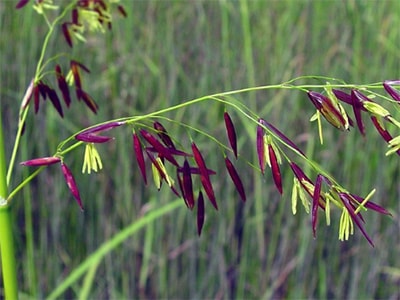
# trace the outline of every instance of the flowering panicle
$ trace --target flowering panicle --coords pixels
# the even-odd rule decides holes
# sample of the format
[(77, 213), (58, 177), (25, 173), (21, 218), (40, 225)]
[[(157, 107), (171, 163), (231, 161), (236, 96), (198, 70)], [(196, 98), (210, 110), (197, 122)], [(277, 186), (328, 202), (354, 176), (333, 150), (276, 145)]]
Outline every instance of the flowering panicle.
[[(62, 98), (67, 108), (69, 108), (72, 101), (68, 85), (75, 85), (75, 91), (78, 101), (82, 100), (95, 114), (98, 110), (98, 106), (88, 93), (83, 90), (79, 69), (82, 69), (88, 72), (89, 70), (82, 64), (73, 60), (71, 62), (71, 69), (68, 74), (64, 77), (61, 66), (57, 63), (54, 72), (57, 85), (57, 89), (61, 92)], [(49, 99), (53, 106), (61, 117), (64, 117), (63, 109), (61, 102), (56, 90), (52, 84), (42, 79), (33, 80), (32, 86), (30, 92), (23, 101), (23, 108), (25, 109), (33, 98), (34, 105), (34, 112), (38, 114), (41, 99), (44, 101)]]
[[(384, 125), (384, 121), (394, 124), (396, 127), (400, 128), (400, 122), (395, 119), (386, 108), (375, 102), (370, 99), (374, 96), (373, 94), (370, 98), (357, 89), (352, 89), (349, 95), (342, 91), (334, 89), (333, 92), (339, 100), (352, 106), (358, 128), (361, 134), (365, 137), (365, 126), (362, 117), (362, 113), (369, 113), (370, 118), (374, 126), (383, 139), (389, 144), (390, 149), (385, 155), (389, 155), (395, 152), (400, 156), (400, 146), (398, 146), (398, 140), (394, 139)], [(397, 102), (400, 100), (399, 93), (393, 86), (394, 85), (400, 84), (400, 80), (388, 80), (383, 82), (383, 86), (386, 92)]]
[[(374, 246), (372, 240), (366, 231), (363, 224), (365, 221), (360, 211), (369, 209), (385, 215), (391, 215), (387, 210), (370, 200), (375, 191), (374, 190), (364, 198), (349, 192), (338, 186), (325, 176), (321, 174), (318, 174), (315, 184), (308, 178), (300, 167), (292, 161), (290, 165), (294, 174), (294, 182), (292, 198), (292, 207), (293, 213), (296, 213), (295, 203), (297, 202), (297, 197), (300, 197), (307, 213), (309, 213), (309, 206), (310, 200), (306, 198), (311, 198), (311, 220), (313, 236), (316, 237), (316, 228), (318, 216), (318, 209), (325, 210), (327, 226), (330, 224), (330, 207), (332, 203), (341, 209), (342, 213), (339, 225), (339, 239), (343, 241), (348, 239), (354, 232), (354, 227), (353, 222), (355, 223), (369, 243)], [(325, 183), (328, 188), (328, 192), (322, 192), (322, 183)]]
[[(110, 0), (78, 0), (76, 6), (71, 11), (71, 17), (70, 21), (67, 21), (62, 24), (62, 28), (63, 34), (68, 45), (71, 47), (73, 46), (72, 36), (78, 40), (86, 43), (85, 32), (99, 32), (104, 33), (107, 29), (111, 29), (112, 25), (112, 5), (120, 1)], [(122, 5), (117, 5), (117, 10), (123, 17), (127, 17), (127, 13)]]
[[(73, 47), (73, 37), (85, 41), (84, 35), (86, 31), (99, 31), (104, 32), (104, 28), (111, 29), (112, 19), (112, 9), (119, 0), (78, 0), (70, 7), (71, 15), (71, 21), (66, 21), (60, 24), (62, 34), (63, 34), (68, 45)], [(55, 72), (57, 87), (61, 94), (66, 106), (69, 107), (72, 101), (68, 85), (75, 85), (75, 93), (78, 101), (82, 100), (89, 109), (95, 113), (98, 111), (98, 105), (90, 95), (83, 88), (81, 80), (80, 69), (89, 73), (89, 69), (81, 63), (71, 59), (70, 64), (70, 71), (65, 77), (59, 64), (55, 64)], [(49, 81), (44, 79), (45, 70), (43, 69), (40, 74), (35, 75), (32, 91), (32, 96), (34, 100), (34, 109), (36, 114), (38, 112), (41, 98), (45, 100), (48, 98), (61, 117), (64, 117), (63, 109), (55, 88)], [(45, 14), (46, 10), (53, 10), (58, 9), (58, 6), (53, 4), (53, 0), (33, 0), (33, 8), (40, 14)], [(17, 9), (23, 8), (31, 1), (27, 0), (19, 0), (16, 5)], [(126, 16), (126, 12), (122, 5), (116, 4), (117, 10), (121, 15)], [(30, 99), (24, 101), (24, 108), (28, 104)], [(58, 25), (57, 20), (52, 26)]]
[[(187, 207), (192, 211), (197, 204), (197, 233), (201, 234), (205, 218), (204, 191), (214, 209), (219, 210), (211, 178), (217, 172), (208, 168), (202, 152), (192, 139), (189, 152), (180, 149), (179, 139), (173, 138), (159, 121), (154, 121), (151, 126), (136, 121), (145, 119), (132, 117), (122, 121), (107, 122), (87, 129), (74, 135), (76, 146), (85, 143), (85, 150), (82, 173), (101, 170), (103, 166), (100, 156), (96, 148), (97, 144), (109, 142), (115, 138), (102, 133), (128, 123), (138, 127), (133, 129), (132, 138), (133, 149), (141, 176), (147, 186), (146, 162), (150, 163), (155, 185), (159, 191), (164, 183), (179, 197), (182, 197)], [(332, 204), (342, 211), (339, 228), (339, 240), (347, 240), (354, 231), (354, 223), (373, 247), (373, 244), (364, 227), (365, 220), (362, 214), (367, 209), (386, 215), (391, 215), (386, 209), (370, 201), (373, 192), (364, 198), (349, 192), (340, 186), (308, 159), (296, 144), (272, 124), (259, 117), (257, 121), (256, 136), (256, 147), (259, 169), (264, 176), (267, 164), (271, 170), (273, 180), (278, 193), (283, 194), (283, 183), (281, 171), (283, 157), (288, 162), (293, 175), (292, 210), (296, 214), (298, 197), (300, 199), (307, 213), (311, 213), (312, 235), (316, 237), (319, 209), (325, 212), (327, 224), (330, 224), (330, 211)], [(365, 88), (352, 88), (349, 93), (334, 89), (327, 84), (322, 86), (325, 92), (307, 91), (307, 96), (317, 110), (311, 121), (318, 120), (320, 139), (322, 144), (322, 117), (334, 127), (343, 131), (349, 130), (354, 124), (342, 104), (350, 105), (359, 131), (364, 137), (366, 129), (363, 119), (363, 114), (368, 114), (377, 131), (388, 144), (390, 148), (387, 154), (397, 152), (400, 156), (400, 135), (393, 138), (386, 128), (384, 122), (388, 122), (400, 128), (400, 124), (387, 109), (372, 100), (374, 93), (364, 94)], [(97, 113), (99, 106), (84, 88), (82, 75), (91, 71), (84, 64), (69, 57), (69, 70), (64, 73), (61, 63), (57, 63), (49, 70), (44, 68), (59, 57), (55, 56), (37, 67), (38, 72), (31, 81), (22, 103), (24, 110), (33, 99), (34, 112), (38, 113), (42, 101), (49, 100), (60, 116), (64, 116), (63, 106), (70, 107), (74, 96), (78, 102), (83, 102), (92, 112)], [(53, 26), (60, 26), (60, 31), (69, 47), (73, 47), (77, 41), (86, 41), (86, 34), (93, 32), (103, 33), (112, 28), (113, 9), (126, 18), (127, 13), (118, 0), (76, 0), (68, 6), (69, 11), (65, 11), (53, 24), (46, 15), (46, 21), (53, 31)], [(64, 152), (60, 150), (54, 156), (38, 158), (22, 162), (23, 166), (40, 167), (59, 163), (64, 177), (69, 189), (79, 206), (83, 209), (82, 203), (76, 182), (69, 168), (65, 165), (62, 155), (75, 147)], [(221, 144), (226, 169), (242, 201), (246, 201), (245, 187), (234, 164), (225, 152), (229, 148)], [(231, 151), (237, 161), (238, 155), (237, 134), (234, 121), (226, 110), (223, 114), (226, 133)], [(298, 165), (285, 153), (286, 147), (319, 171), (314, 183)], [(385, 80), (381, 86), (392, 99), (394, 103), (400, 103), (400, 92), (396, 87), (400, 85), (400, 80)], [(32, 0), (34, 9), (41, 14), (46, 14), (46, 10), (53, 10), (59, 8), (50, 0)], [(19, 0), (16, 5), (18, 9), (27, 5), (30, 0)], [(231, 105), (240, 111), (244, 106)], [(248, 118), (253, 118), (253, 113), (245, 113)], [(298, 87), (303, 90), (311, 85)], [(155, 117), (156, 113), (147, 116)], [(50, 73), (52, 80), (48, 79)]]

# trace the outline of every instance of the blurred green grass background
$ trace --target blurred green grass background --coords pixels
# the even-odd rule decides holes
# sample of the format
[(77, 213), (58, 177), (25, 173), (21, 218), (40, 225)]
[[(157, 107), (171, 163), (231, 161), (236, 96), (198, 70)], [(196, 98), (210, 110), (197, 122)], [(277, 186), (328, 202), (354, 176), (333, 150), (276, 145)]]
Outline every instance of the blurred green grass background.
[[(399, 166), (398, 157), (384, 157), (386, 147), (372, 129), (365, 140), (354, 130), (346, 134), (326, 127), (324, 146), (319, 145), (316, 127), (308, 122), (313, 110), (304, 94), (284, 89), (239, 95), (239, 99), (292, 138), (354, 193), (365, 195), (374, 187), (378, 188), (374, 200), (392, 211), (393, 219), (366, 212), (367, 228), (377, 247), (371, 248), (357, 229), (350, 241), (342, 243), (337, 240), (339, 212), (334, 212), (332, 225), (328, 227), (320, 219), (317, 239), (313, 239), (309, 216), (300, 210), (294, 217), (291, 212), (290, 194), (292, 179), (287, 165), (282, 171), (285, 177), (283, 198), (277, 196), (270, 174), (262, 178), (258, 173), (242, 164), (241, 173), (247, 189), (248, 202), (242, 205), (227, 177), (214, 180), (220, 207), (217, 213), (208, 208), (205, 227), (201, 238), (196, 235), (195, 213), (186, 210), (183, 201), (180, 208), (150, 224), (108, 255), (99, 265), (89, 294), (92, 299), (146, 298), (237, 299), (284, 298), (383, 298), (398, 299), (400, 295), (400, 279)], [(207, 94), (252, 86), (279, 83), (301, 75), (324, 75), (359, 84), (400, 78), (400, 1), (206, 1), (123, 1), (129, 18), (115, 17), (112, 30), (103, 37), (90, 37), (87, 44), (74, 47), (73, 52), (92, 72), (84, 78), (84, 85), (101, 107), (96, 116), (75, 102), (62, 121), (48, 105), (43, 105), (38, 115), (29, 117), (19, 161), (52, 154), (59, 141), (85, 126), (112, 118), (146, 113)], [(116, 142), (98, 148), (105, 164), (102, 172), (91, 176), (81, 174), (83, 149), (65, 158), (76, 176), (86, 211), (82, 214), (70, 195), (58, 168), (52, 167), (41, 174), (14, 201), (15, 222), (21, 290), (26, 297), (41, 298), (49, 294), (84, 258), (146, 211), (171, 201), (175, 198), (165, 186), (159, 193), (152, 186), (144, 187), (132, 154), (131, 132), (115, 129)], [(19, 102), (33, 74), (46, 28), (44, 23), (29, 6), (20, 11), (13, 10), (16, 1), (2, 0), (0, 4), (1, 105), (11, 153), (12, 137), (16, 131)], [(226, 141), (221, 106), (205, 104), (167, 115), (175, 120), (199, 127)], [(255, 129), (237, 114), (232, 113), (239, 135), (239, 149), (255, 162)], [(214, 156), (216, 147), (203, 137), (192, 135), (205, 153), (208, 165), (217, 170), (224, 168), (222, 156)], [(186, 131), (168, 122), (166, 128), (187, 147), (191, 144)], [(61, 298), (76, 298), (82, 286), (79, 280)], [(53, 41), (54, 51), (70, 50), (60, 36)], [(31, 171), (16, 166), (14, 185)], [(32, 219), (33, 231), (28, 227)]]

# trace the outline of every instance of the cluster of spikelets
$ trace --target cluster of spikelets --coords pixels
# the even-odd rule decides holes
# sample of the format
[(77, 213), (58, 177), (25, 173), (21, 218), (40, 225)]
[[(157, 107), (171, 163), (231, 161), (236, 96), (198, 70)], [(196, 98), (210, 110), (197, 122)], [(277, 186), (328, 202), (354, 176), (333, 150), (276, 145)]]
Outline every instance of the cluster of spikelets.
[[(75, 135), (74, 139), (79, 143), (85, 144), (85, 152), (82, 173), (98, 172), (102, 167), (102, 162), (95, 145), (112, 141), (113, 137), (100, 134), (104, 132), (125, 125), (134, 127), (132, 135), (133, 148), (143, 182), (148, 185), (147, 170), (151, 168), (156, 189), (160, 189), (162, 184), (166, 184), (174, 194), (183, 199), (187, 207), (192, 210), (197, 204), (197, 219), (198, 235), (202, 230), (205, 218), (204, 192), (213, 207), (217, 210), (218, 206), (211, 178), (217, 173), (208, 167), (202, 152), (193, 140), (189, 150), (184, 150), (177, 147), (171, 135), (159, 121), (152, 122), (152, 126), (143, 126), (138, 128), (134, 118), (126, 118), (121, 121), (112, 121), (91, 127)], [(282, 195), (283, 189), (280, 167), (286, 162), (293, 174), (292, 201), (292, 212), (296, 214), (299, 199), (307, 213), (311, 213), (312, 234), (316, 236), (318, 214), (321, 210), (325, 213), (326, 223), (330, 225), (330, 213), (332, 205), (342, 210), (339, 226), (339, 240), (347, 240), (354, 231), (354, 222), (371, 245), (374, 245), (364, 227), (365, 220), (361, 212), (369, 209), (385, 215), (391, 215), (386, 209), (370, 200), (375, 190), (363, 197), (350, 192), (338, 184), (335, 179), (326, 174), (318, 173), (314, 181), (309, 178), (298, 164), (292, 160), (284, 150), (290, 150), (307, 163), (311, 162), (298, 146), (277, 128), (262, 118), (253, 120), (257, 125), (255, 132), (256, 148), (260, 172), (264, 174), (267, 166), (271, 169), (272, 177), (277, 190)], [(388, 122), (400, 128), (400, 124), (384, 107), (373, 101), (374, 97), (379, 96), (396, 103), (400, 101), (400, 92), (394, 87), (400, 84), (400, 80), (391, 80), (383, 82), (383, 88), (391, 98), (370, 92), (366, 95), (362, 89), (354, 88), (348, 93), (341, 90), (333, 89), (327, 84), (323, 93), (307, 90), (307, 95), (317, 110), (310, 121), (317, 121), (321, 140), (323, 143), (322, 125), (321, 116), (339, 130), (348, 130), (356, 124), (361, 134), (366, 135), (363, 114), (368, 115), (377, 131), (388, 144), (389, 149), (387, 155), (395, 152), (400, 155), (400, 136), (393, 138), (384, 125)], [(74, 84), (76, 98), (83, 101), (94, 113), (99, 107), (82, 88), (81, 70), (89, 72), (87, 67), (75, 60), (71, 60), (68, 73), (65, 77), (59, 64), (54, 67), (56, 84), (52, 85), (39, 75), (31, 82), (23, 101), (23, 108), (27, 107), (33, 98), (35, 113), (39, 110), (39, 101), (49, 99), (59, 114), (63, 116), (62, 106), (56, 91), (58, 87), (66, 106), (70, 106), (71, 98), (69, 86)], [(74, 39), (84, 41), (84, 31), (103, 31), (111, 28), (111, 5), (119, 1), (87, 0), (79, 0), (72, 3), (70, 20), (61, 24), (62, 32), (68, 45), (72, 47)], [(229, 114), (224, 112), (224, 121), (230, 147), (224, 147), (224, 158), (226, 169), (242, 201), (246, 201), (246, 192), (241, 179), (229, 155), (233, 155), (236, 159), (244, 157), (238, 154), (235, 125)], [(60, 149), (54, 156), (28, 160), (20, 164), (27, 166), (45, 166), (59, 163), (69, 189), (81, 208), (83, 207), (77, 184), (70, 170), (64, 162), (63, 156)], [(56, 9), (51, 0), (35, 0), (34, 7), (40, 14), (46, 9)], [(353, 112), (355, 124), (344, 106), (349, 105)], [(24, 7), (30, 0), (20, 0), (16, 8)], [(117, 5), (118, 11), (125, 17), (126, 13), (121, 5)]]
[[(56, 65), (53, 72), (47, 72), (55, 75), (55, 79), (53, 83), (48, 78), (44, 78), (44, 70), (39, 70), (37, 76), (32, 81), (30, 85), (31, 92), (26, 94), (32, 95), (23, 100), (23, 106), (26, 107), (33, 98), (35, 114), (39, 111), (40, 102), (49, 99), (52, 104), (62, 118), (63, 116), (63, 110), (59, 95), (55, 89), (58, 89), (67, 108), (69, 108), (71, 103), (71, 96), (69, 86), (73, 86), (77, 100), (81, 101), (92, 111), (96, 114), (98, 106), (91, 96), (84, 90), (82, 81), (81, 70), (89, 74), (89, 70), (84, 64), (72, 59), (69, 62), (69, 71), (65, 76), (59, 63)], [(68, 45), (72, 48), (74, 39), (82, 41), (86, 41), (83, 35), (87, 32), (104, 32), (106, 28), (111, 29), (112, 25), (112, 11), (113, 5), (119, 1), (91, 0), (79, 0), (77, 1), (71, 1), (71, 13), (70, 20), (62, 23), (61, 27), (64, 38)], [(32, 5), (38, 13), (43, 14), (47, 10), (55, 10), (60, 7), (54, 5), (52, 0), (35, 0)], [(17, 9), (22, 8), (30, 2), (29, 0), (20, 0), (16, 6)], [(126, 13), (122, 5), (115, 6), (122, 16), (126, 16)]]
[[(315, 237), (319, 210), (323, 210), (328, 226), (330, 222), (330, 213), (332, 204), (342, 210), (339, 228), (339, 240), (347, 240), (354, 232), (354, 222), (371, 245), (374, 244), (364, 228), (365, 220), (362, 215), (362, 211), (369, 209), (382, 214), (391, 215), (386, 209), (370, 200), (374, 190), (365, 198), (350, 192), (336, 183), (334, 179), (325, 174), (318, 174), (314, 182), (309, 178), (298, 164), (290, 159), (283, 149), (288, 148), (306, 160), (305, 154), (299, 147), (275, 126), (259, 117), (255, 132), (256, 148), (260, 170), (263, 175), (268, 165), (277, 190), (282, 195), (283, 189), (280, 169), (283, 162), (287, 162), (293, 174), (292, 201), (292, 212), (296, 213), (298, 200), (300, 200), (307, 213), (311, 213), (312, 233)], [(218, 210), (218, 206), (211, 178), (217, 172), (208, 167), (201, 150), (193, 141), (189, 151), (177, 147), (173, 141), (179, 139), (173, 139), (161, 123), (155, 120), (152, 127), (146, 126), (135, 128), (132, 135), (133, 147), (140, 173), (145, 184), (148, 185), (146, 163), (150, 163), (155, 185), (159, 190), (162, 184), (166, 184), (177, 197), (182, 197), (187, 207), (192, 210), (197, 204), (197, 219), (198, 233), (201, 233), (205, 218), (204, 192), (213, 207)], [(75, 135), (76, 140), (86, 145), (83, 167), (83, 172), (98, 171), (102, 166), (100, 157), (95, 147), (96, 144), (110, 142), (114, 137), (101, 135), (101, 133), (123, 125), (137, 126), (132, 118), (121, 121), (113, 121), (92, 127)], [(344, 99), (345, 92), (333, 91), (340, 97), (330, 98), (319, 93), (309, 91), (308, 96), (317, 109), (317, 114), (321, 114), (330, 123), (339, 129), (349, 129), (353, 124), (351, 118), (341, 106), (337, 99)], [(82, 204), (77, 185), (70, 171), (65, 165), (61, 156), (56, 156), (29, 160), (21, 164), (28, 166), (39, 166), (60, 163), (66, 182), (81, 208)], [(246, 202), (246, 193), (241, 178), (227, 152), (224, 156), (226, 169), (241, 199)], [(231, 153), (236, 159), (241, 157), (238, 152), (235, 126), (228, 112), (224, 112), (224, 121)], [(394, 122), (389, 114), (381, 114), (382, 108), (376, 104), (372, 110), (370, 104), (362, 105), (370, 109), (359, 110), (369, 112), (374, 124), (380, 124), (378, 128), (379, 133), (386, 132), (384, 139), (390, 143), (393, 139), (388, 140), (388, 134), (381, 123), (376, 122), (380, 116), (389, 122)], [(355, 115), (360, 127), (362, 123), (361, 114)], [(360, 95), (360, 91), (352, 91), (353, 95)], [(367, 96), (364, 101), (372, 102)], [(195, 190), (199, 190), (198, 195), (193, 194)], [(199, 188), (194, 187), (196, 183), (200, 184)], [(398, 92), (390, 86), (393, 93)], [(170, 171), (172, 167), (175, 171)]]
[[(187, 152), (177, 148), (171, 137), (160, 122), (154, 121), (152, 130), (141, 128), (134, 131), (132, 135), (133, 148), (141, 175), (145, 184), (148, 184), (146, 162), (150, 162), (155, 186), (160, 190), (162, 183), (168, 185), (172, 192), (183, 198), (184, 202), (189, 209), (193, 209), (197, 202), (197, 213), (198, 233), (200, 234), (204, 223), (205, 215), (205, 210), (203, 190), (213, 207), (217, 210), (218, 206), (211, 178), (216, 172), (208, 167), (202, 153), (195, 142), (191, 142), (191, 150)], [(129, 125), (129, 121), (114, 121), (87, 129), (75, 135), (75, 139), (80, 142), (85, 143), (86, 147), (82, 172), (99, 171), (103, 166), (99, 155), (95, 147), (96, 144), (107, 143), (115, 138), (99, 134), (122, 125)], [(61, 156), (56, 155), (51, 157), (44, 157), (30, 160), (20, 163), (25, 166), (44, 166), (59, 163), (68, 186), (79, 205), (83, 209), (82, 203), (77, 184), (69, 169), (65, 164)], [(243, 184), (231, 160), (226, 156), (225, 161), (227, 172), (231, 177), (242, 200), (246, 202), (246, 196)], [(235, 129), (228, 113), (226, 111), (224, 115), (229, 140), (234, 153), (237, 157)], [(193, 178), (198, 176), (201, 187), (196, 197), (194, 193), (196, 180)], [(170, 175), (171, 171), (167, 171), (171, 166), (175, 168), (174, 176)]]

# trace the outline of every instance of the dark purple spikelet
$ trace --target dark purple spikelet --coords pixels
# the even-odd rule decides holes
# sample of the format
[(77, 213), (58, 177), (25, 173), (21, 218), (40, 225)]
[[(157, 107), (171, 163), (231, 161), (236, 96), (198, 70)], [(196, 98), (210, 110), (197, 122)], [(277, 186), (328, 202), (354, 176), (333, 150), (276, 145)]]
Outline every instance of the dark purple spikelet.
[(79, 17), (78, 10), (79, 9), (76, 8), (72, 9), (71, 14), (71, 19), (73, 24), (75, 25), (79, 25)]
[(176, 174), (178, 183), (181, 193), (181, 194), (186, 206), (189, 208), (189, 205), (187, 200), (185, 194), (183, 186), (183, 182), (182, 175), (181, 177), (179, 170), (178, 172), (178, 168), (176, 168)]
[(351, 95), (348, 94), (340, 90), (334, 89), (332, 89), (332, 91), (336, 97), (338, 99), (343, 102), (347, 104), (352, 105), (353, 101), (352, 103)]
[(387, 80), (383, 82), (383, 86), (386, 91), (395, 101), (400, 102), (400, 92), (391, 85), (400, 85), (400, 80)]
[[(296, 163), (292, 162), (289, 162), (290, 166), (295, 176), (298, 180), (304, 191), (305, 190), (313, 200), (314, 195), (314, 192), (311, 190), (309, 188), (304, 182), (304, 181), (311, 185), (315, 187), (312, 181), (306, 176), (304, 172)], [(322, 182), (323, 180), (326, 184), (331, 185), (331, 182), (324, 176), (322, 176)], [(325, 204), (321, 201), (319, 201), (318, 204), (324, 211), (325, 209)], [(320, 196), (319, 200), (323, 200), (321, 196)]]
[(317, 92), (309, 91), (308, 96), (311, 101), (317, 109), (324, 117), (330, 124), (339, 129), (343, 129), (346, 128), (346, 121), (339, 110), (335, 106), (329, 98)]
[(143, 179), (146, 185), (147, 185), (147, 180), (145, 162), (143, 152), (143, 150), (139, 139), (136, 133), (134, 133), (133, 136), (133, 146), (136, 157), (137, 162)]
[(364, 206), (365, 208), (373, 210), (381, 214), (388, 215), (388, 216), (392, 216), (392, 214), (387, 210), (383, 207), (371, 201), (369, 201), (364, 204)]
[(377, 117), (373, 116), (371, 116), (371, 120), (374, 126), (385, 141), (388, 142), (393, 139), (390, 133), (382, 126)]
[[(184, 152), (184, 151), (179, 150), (171, 148), (168, 148), (169, 153), (173, 156), (179, 156), (188, 157), (193, 156), (192, 154)], [(151, 146), (149, 146), (145, 148), (147, 150), (154, 153), (159, 153), (159, 151), (155, 148)]]
[(312, 207), (311, 212), (312, 226), (313, 236), (315, 239), (316, 235), (316, 228), (318, 216), (318, 212), (319, 202), (321, 192), (322, 182), (322, 176), (323, 175), (319, 174), (315, 182), (315, 186), (313, 196)]
[(179, 165), (176, 160), (171, 153), (171, 152), (168, 148), (163, 146), (157, 139), (157, 138), (145, 130), (143, 129), (139, 131), (141, 132), (140, 133), (145, 140), (151, 145), (153, 146), (160, 156), (164, 158), (170, 162), (174, 165), (178, 167)]
[(18, 1), (18, 2), (15, 7), (17, 9), (24, 8), (22, 7), (26, 6), (29, 1), (30, 0), (22, 0)]
[[(392, 216), (392, 214), (384, 208), (381, 206), (371, 201), (367, 201), (364, 205), (365, 208), (373, 210), (381, 214)], [(350, 200), (352, 201), (354, 199), (355, 201), (353, 202), (357, 201), (356, 204), (357, 206), (364, 201), (364, 198), (354, 194), (351, 194), (351, 196)]]
[(69, 107), (71, 102), (71, 99), (69, 91), (68, 85), (64, 76), (61, 69), (61, 66), (57, 64), (55, 68), (56, 75), (58, 86), (60, 90), (62, 93), (64, 101), (67, 107)]
[[(51, 92), (50, 93), (51, 88), (46, 84), (42, 81), (39, 81), (37, 84), (39, 94), (38, 92), (37, 97), (34, 94), (34, 109), (36, 114), (39, 110), (40, 100), (40, 95), (44, 101), (45, 101)], [(36, 92), (35, 90), (34, 93)]]
[(38, 92), (34, 86), (34, 99), (35, 113), (37, 113), (39, 109), (40, 94), (42, 97), (44, 101), (48, 97), (52, 103), (52, 104), (62, 118), (63, 116), (63, 112), (62, 108), (61, 103), (55, 90), (50, 87), (50, 86), (46, 84), (41, 81), (37, 82), (37, 86)]
[(209, 175), (208, 169), (207, 168), (203, 157), (201, 153), (194, 142), (193, 141), (191, 146), (195, 161), (199, 168), (200, 172), (200, 176), (201, 182), (208, 197), (210, 201), (215, 208), (217, 210), (219, 209), (218, 208), (214, 192)]
[(101, 124), (97, 126), (92, 127), (82, 132), (82, 133), (87, 134), (103, 132), (109, 130), (114, 129), (112, 128), (118, 127), (127, 123), (124, 121), (111, 121), (113, 122), (109, 122)]
[(153, 123), (153, 127), (157, 130), (157, 133), (160, 138), (165, 145), (166, 146), (169, 148), (176, 149), (176, 148), (172, 140), (168, 134), (165, 128), (161, 123), (156, 121), (156, 122)]
[[(265, 168), (265, 154), (264, 135), (264, 130), (260, 124), (259, 125), (258, 123), (256, 137), (256, 142), (257, 152), (260, 169), (262, 174), (264, 174)], [(259, 123), (261, 122), (261, 119), (259, 119)]]
[(98, 106), (97, 104), (90, 95), (81, 89), (77, 87), (76, 90), (77, 99), (79, 100), (83, 100), (86, 105), (93, 113), (97, 114)]
[(49, 86), (42, 81), (40, 81), (36, 84), (38, 84), (39, 88), (40, 95), (42, 96), (43, 100), (46, 100), (49, 88)]
[(307, 177), (303, 171), (296, 163), (292, 162), (289, 163), (289, 164), (295, 176), (299, 181), (304, 190), (312, 197), (313, 197), (313, 194), (303, 182), (303, 181), (307, 181), (309, 183), (313, 185), (312, 181)]
[(61, 103), (57, 94), (55, 90), (49, 87), (48, 92), (47, 90), (48, 96), (49, 98), (54, 107), (57, 111), (62, 118), (63, 116), (63, 110), (61, 104)]
[(79, 135), (78, 133), (75, 137), (76, 140), (88, 143), (105, 143), (115, 138), (112, 137), (106, 136), (101, 136), (93, 134), (89, 134), (81, 133)]
[(266, 127), (274, 133), (284, 142), (291, 147), (297, 151), (302, 155), (305, 157), (306, 157), (305, 155), (296, 144), (285, 135), (278, 129), (270, 123), (262, 119), (260, 119), (260, 123)]
[(62, 160), (58, 157), (57, 157), (51, 156), (53, 157), (45, 157), (33, 159), (19, 163), (22, 165), (25, 166), (44, 166), (51, 165), (57, 163), (58, 163)]
[(79, 94), (78, 96), (78, 91), (83, 91), (82, 89), (82, 85), (80, 73), (80, 69), (84, 70), (85, 72), (90, 73), (89, 69), (81, 63), (77, 61), (73, 60), (70, 61), (70, 65), (71, 71), (73, 76), (76, 89), (77, 93), (77, 97), (79, 101), (81, 98)]
[(200, 237), (204, 223), (205, 218), (204, 199), (203, 195), (201, 191), (199, 191), (199, 193), (197, 201), (197, 222), (198, 234)]
[(225, 161), (226, 167), (231, 178), (243, 202), (246, 202), (246, 195), (244, 187), (240, 177), (237, 171), (232, 163), (227, 156), (226, 158), (225, 156)]
[(271, 167), (272, 174), (275, 185), (281, 195), (283, 193), (282, 182), (282, 180), (279, 165), (275, 152), (272, 146), (273, 145), (268, 145), (269, 156)]
[(69, 22), (65, 22), (61, 25), (61, 29), (64, 37), (65, 39), (65, 40), (69, 46), (70, 47), (72, 48), (73, 46), (72, 39), (68, 28), (70, 24)]
[(79, 192), (77, 185), (71, 171), (70, 170), (63, 162), (61, 162), (61, 166), (62, 172), (65, 178), (65, 180), (71, 192), (78, 204), (82, 211), (83, 211), (83, 207)]
[(123, 17), (127, 17), (127, 14), (125, 9), (122, 5), (118, 5), (117, 8), (119, 12)]
[(33, 92), (34, 106), (34, 112), (37, 113), (39, 109), (40, 99), (40, 87), (37, 83), (33, 88)]
[[(199, 168), (197, 167), (190, 167), (190, 170), (191, 174), (195, 174), (199, 175), (201, 173)], [(208, 174), (211, 175), (216, 175), (216, 172), (214, 170), (208, 169), (207, 170)], [(182, 167), (178, 167), (177, 170), (180, 174), (181, 173), (183, 172), (183, 168)]]
[(190, 167), (188, 161), (185, 159), (184, 163), (182, 168), (183, 172), (182, 186), (184, 198), (186, 203), (187, 203), (189, 209), (193, 208), (195, 203), (194, 198), (192, 180)]
[(224, 117), (225, 125), (227, 133), (228, 139), (236, 159), (237, 159), (237, 140), (236, 131), (234, 125), (230, 116), (228, 113), (229, 112), (224, 112)]
[(365, 137), (365, 126), (362, 117), (362, 111), (365, 110), (363, 106), (363, 102), (366, 101), (371, 101), (370, 99), (357, 90), (353, 89), (351, 92), (352, 105), (357, 125), (361, 134)]
[(70, 62), (71, 66), (73, 65), (80, 68), (81, 69), (87, 73), (90, 73), (90, 71), (84, 64), (80, 62), (75, 60), (71, 60)]
[(304, 172), (296, 163), (292, 162), (289, 163), (289, 164), (294, 174), (299, 181), (305, 180), (311, 183), (312, 183), (310, 179), (306, 176)]
[(346, 193), (339, 193), (339, 196), (342, 201), (342, 202), (349, 213), (351, 218), (356, 224), (364, 236), (373, 248), (375, 246), (374, 245), (372, 240), (367, 233), (362, 223), (362, 220), (359, 214), (355, 214), (355, 210), (351, 204), (351, 200), (352, 196)]

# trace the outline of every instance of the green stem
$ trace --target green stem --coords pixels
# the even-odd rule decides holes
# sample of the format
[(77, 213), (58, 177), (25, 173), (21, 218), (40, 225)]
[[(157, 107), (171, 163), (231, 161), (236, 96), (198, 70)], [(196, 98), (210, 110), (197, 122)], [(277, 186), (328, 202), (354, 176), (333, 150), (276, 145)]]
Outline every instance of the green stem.
[(9, 204), (6, 200), (8, 192), (8, 188), (6, 176), (6, 169), (5, 152), (2, 123), (2, 115), (0, 111), (0, 241), (1, 263), (5, 295), (5, 299), (17, 299), (18, 297), (17, 277), (13, 234), (11, 212)]
[(14, 242), (14, 238), (12, 230), (12, 222), (10, 206), (0, 204), (0, 242), (1, 258), (3, 279), (5, 295), (5, 299), (18, 299), (18, 294), (17, 277), (15, 255)]

